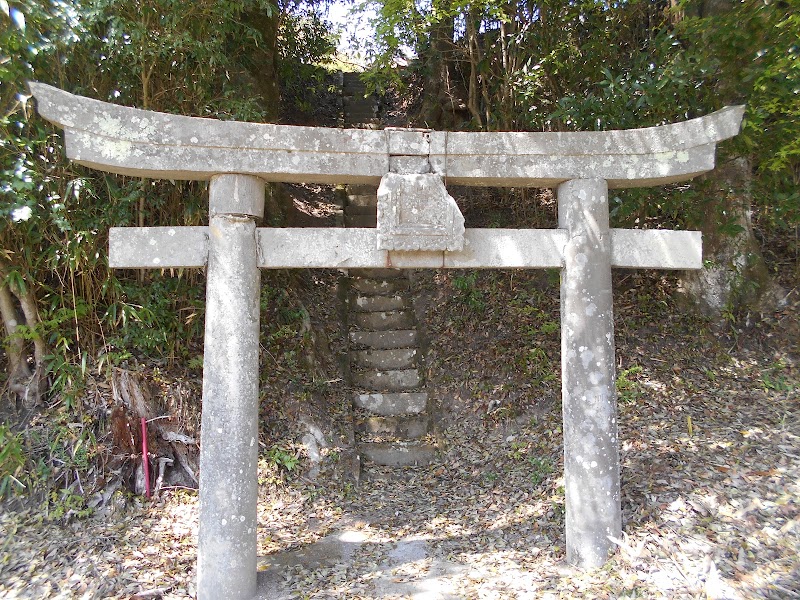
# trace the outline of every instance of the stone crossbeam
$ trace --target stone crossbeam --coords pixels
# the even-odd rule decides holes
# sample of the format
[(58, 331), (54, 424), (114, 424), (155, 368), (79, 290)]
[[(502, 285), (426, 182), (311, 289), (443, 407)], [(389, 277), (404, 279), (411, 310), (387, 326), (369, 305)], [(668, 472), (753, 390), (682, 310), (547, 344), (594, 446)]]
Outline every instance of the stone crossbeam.
[(737, 134), (744, 107), (728, 107), (710, 115), (680, 123), (625, 131), (500, 133), (338, 129), (224, 121), (167, 114), (119, 106), (79, 96), (39, 83), (29, 84), (41, 115), (64, 129), (68, 157), (78, 163), (106, 171), (132, 176), (173, 179), (207, 180), (218, 174), (234, 173), (258, 176), (261, 180), (304, 183), (379, 183), (383, 175), (400, 165), (425, 164), (449, 184), (552, 187), (571, 179), (605, 179), (609, 188), (654, 186), (689, 179), (714, 167), (715, 143)]
[[(317, 268), (450, 268), (454, 269), (563, 268), (567, 232), (563, 230), (485, 229), (466, 229), (464, 250), (456, 252), (402, 252), (378, 250), (376, 229), (294, 228), (257, 228), (256, 232), (258, 252), (258, 267), (264, 269)], [(206, 266), (208, 253), (208, 227), (137, 227), (111, 228), (109, 262), (112, 268), (186, 268)], [(690, 231), (611, 229), (611, 266), (619, 268), (696, 269), (702, 267), (702, 245), (700, 232)]]

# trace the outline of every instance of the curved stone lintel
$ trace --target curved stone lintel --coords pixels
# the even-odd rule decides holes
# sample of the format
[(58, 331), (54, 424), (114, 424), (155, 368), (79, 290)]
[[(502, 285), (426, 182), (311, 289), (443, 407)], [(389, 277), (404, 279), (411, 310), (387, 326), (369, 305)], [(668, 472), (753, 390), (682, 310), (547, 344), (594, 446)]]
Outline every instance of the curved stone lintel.
[[(389, 170), (390, 134), (384, 131), (306, 127), (227, 121), (167, 114), (125, 107), (74, 95), (48, 85), (33, 83), (29, 84), (42, 116), (64, 129), (68, 157), (80, 163), (101, 170), (134, 176), (177, 179), (208, 179), (222, 172), (254, 175), (268, 181), (323, 183), (377, 183)], [(409, 132), (393, 136), (416, 152), (428, 146), (431, 167), (450, 184), (551, 187), (569, 179), (604, 178), (611, 187), (639, 187), (682, 181), (713, 169), (715, 144), (738, 134), (744, 107), (736, 106), (685, 122), (655, 127), (620, 131), (562, 133), (522, 132)], [(420, 136), (420, 144), (414, 144), (413, 135)]]

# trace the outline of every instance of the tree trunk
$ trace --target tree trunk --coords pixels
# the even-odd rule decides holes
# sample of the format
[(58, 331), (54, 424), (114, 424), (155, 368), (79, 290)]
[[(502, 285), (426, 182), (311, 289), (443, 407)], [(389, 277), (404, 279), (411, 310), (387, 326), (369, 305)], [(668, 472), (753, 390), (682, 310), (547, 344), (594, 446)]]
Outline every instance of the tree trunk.
[(454, 21), (452, 17), (447, 17), (431, 26), (429, 37), (431, 43), (423, 57), (426, 65), (426, 73), (423, 102), (418, 119), (420, 125), (437, 129), (456, 129), (466, 120), (469, 110), (465, 99), (469, 95), (463, 85), (454, 80), (452, 63), (454, 50), (453, 40), (454, 32)]
[[(9, 389), (18, 395), (19, 401), (25, 409), (35, 408), (39, 403), (46, 387), (44, 359), (47, 351), (44, 341), (37, 330), (39, 319), (35, 297), (29, 286), (25, 290), (13, 288), (7, 280), (9, 270), (6, 265), (0, 264), (0, 310), (6, 333), (6, 350), (8, 361)], [(25, 326), (33, 346), (32, 356), (28, 345), (20, 334), (20, 326)], [(21, 315), (24, 322), (20, 322)]]
[[(684, 280), (686, 290), (699, 310), (722, 323), (723, 319), (744, 312), (764, 312), (775, 308), (783, 298), (782, 292), (769, 274), (759, 244), (754, 235), (751, 219), (752, 181), (752, 165), (746, 157), (732, 157), (705, 176), (701, 182), (708, 195), (702, 230), (704, 235), (704, 266), (702, 270), (690, 273)], [(687, 6), (686, 15), (709, 19), (724, 18), (735, 6), (734, 0), (700, 0)], [(726, 104), (739, 104), (747, 99), (742, 97), (742, 87), (736, 77), (730, 74), (716, 82), (716, 95)]]
[(11, 389), (15, 390), (20, 383), (26, 381), (32, 376), (28, 367), (25, 353), (24, 340), (17, 335), (18, 317), (16, 307), (8, 286), (0, 283), (0, 309), (7, 337), (4, 344), (7, 360), (8, 379)]
[(274, 122), (278, 119), (280, 98), (279, 71), (278, 34), (280, 26), (280, 12), (276, 9), (269, 14), (265, 12), (252, 12), (242, 15), (244, 19), (253, 25), (261, 34), (262, 42), (258, 47), (259, 51), (251, 57), (248, 66), (248, 70), (255, 81), (258, 89), (264, 101), (263, 107), (267, 113), (267, 122)]
[(754, 235), (751, 219), (751, 166), (746, 158), (734, 158), (720, 165), (705, 177), (700, 185), (706, 188), (709, 199), (704, 212), (703, 234), (704, 252), (704, 266), (701, 270), (688, 272), (682, 283), (699, 311), (713, 318), (720, 319), (744, 310), (760, 312), (772, 309), (783, 296), (773, 281), (766, 266), (758, 243)]

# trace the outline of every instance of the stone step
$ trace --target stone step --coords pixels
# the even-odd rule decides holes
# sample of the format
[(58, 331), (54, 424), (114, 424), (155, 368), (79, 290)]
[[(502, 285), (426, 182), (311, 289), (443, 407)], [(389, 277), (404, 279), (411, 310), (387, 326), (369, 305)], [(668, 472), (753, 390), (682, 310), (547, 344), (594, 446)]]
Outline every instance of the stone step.
[(360, 278), (364, 278), (376, 280), (387, 280), (402, 279), (408, 282), (408, 277), (405, 271), (401, 269), (391, 268), (364, 268), (360, 269), (352, 269), (350, 272), (351, 276)]
[(373, 95), (368, 95), (365, 84), (361, 82), (358, 82), (343, 86), (343, 91), (342, 96), (345, 107), (348, 105), (359, 104), (363, 102), (375, 102), (375, 99)]
[(354, 269), (350, 271), (351, 275), (356, 275), (351, 281), (351, 288), (357, 292), (362, 294), (379, 295), (391, 295), (408, 289), (409, 285), (408, 279), (404, 278), (398, 278), (390, 280), (365, 278), (357, 275), (353, 272), (363, 271)]
[(369, 104), (346, 104), (344, 108), (345, 118), (350, 119), (371, 119), (376, 117), (377, 111), (377, 107), (374, 101), (368, 100)]
[(354, 81), (358, 82), (362, 81), (360, 72), (354, 71), (348, 71), (342, 73), (342, 79), (343, 83), (349, 83)]
[(374, 349), (350, 352), (350, 356), (356, 366), (364, 368), (372, 368), (384, 370), (391, 369), (405, 369), (414, 368), (417, 363), (418, 350), (415, 348), (404, 348), (400, 349), (392, 349), (376, 350)]
[(344, 209), (344, 214), (348, 216), (376, 216), (377, 206), (365, 206), (348, 204)]
[(397, 416), (407, 414), (418, 414), (426, 411), (428, 400), (428, 394), (424, 392), (399, 392), (397, 393), (380, 393), (356, 394), (353, 401), (355, 406), (380, 416)]
[(354, 386), (373, 391), (381, 391), (396, 392), (413, 390), (420, 387), (422, 383), (422, 377), (418, 369), (376, 370), (371, 370), (373, 369), (352, 373), (352, 377)]
[(395, 295), (377, 296), (353, 294), (349, 300), (349, 309), (355, 312), (380, 312), (402, 310), (410, 307), (410, 300), (407, 296)]
[(376, 104), (376, 100), (375, 96), (367, 93), (366, 86), (362, 83), (358, 83), (353, 85), (348, 86), (343, 89), (343, 102), (345, 109), (349, 106), (356, 107), (362, 106), (366, 103)]
[(406, 443), (363, 443), (359, 445), (359, 451), (365, 460), (384, 466), (410, 466), (430, 464), (435, 458), (436, 450), (433, 445), (423, 442), (410, 442)]
[(357, 80), (351, 80), (349, 81), (345, 81), (343, 85), (343, 97), (344, 95), (346, 100), (348, 96), (360, 99), (365, 97), (366, 91), (366, 86), (364, 82)]
[(348, 197), (348, 205), (350, 206), (371, 207), (376, 213), (377, 209), (377, 194), (350, 194)]
[(368, 331), (351, 331), (349, 334), (350, 342), (357, 347), (365, 347), (377, 349), (386, 349), (416, 347), (418, 338), (416, 330), (410, 330)]
[(377, 192), (378, 186), (373, 184), (348, 184), (346, 187), (348, 196), (355, 195), (355, 196), (362, 195), (368, 196), (377, 197)]
[(366, 92), (366, 84), (359, 79), (345, 79), (343, 82), (343, 96), (353, 96), (357, 95), (363, 97)]
[(429, 414), (420, 414), (416, 415), (394, 416), (373, 416), (357, 419), (356, 426), (358, 431), (376, 435), (397, 437), (406, 440), (415, 440), (425, 436), (431, 431), (431, 419)]
[(415, 327), (416, 321), (414, 313), (409, 310), (403, 310), (399, 311), (358, 312), (350, 314), (350, 320), (351, 324), (362, 330), (375, 331), (382, 331), (404, 329), (411, 329)]
[(377, 228), (377, 215), (351, 215), (345, 214), (344, 219), (346, 227), (353, 228)]

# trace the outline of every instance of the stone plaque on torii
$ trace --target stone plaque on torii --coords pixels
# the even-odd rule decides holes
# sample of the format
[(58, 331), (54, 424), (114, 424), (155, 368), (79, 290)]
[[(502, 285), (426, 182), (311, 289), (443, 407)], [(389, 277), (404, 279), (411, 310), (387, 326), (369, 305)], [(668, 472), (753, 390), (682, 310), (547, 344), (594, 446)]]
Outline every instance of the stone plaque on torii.
[[(109, 266), (119, 268), (207, 267), (207, 278), (201, 443), (198, 598), (252, 598), (256, 593), (259, 287), (261, 268), (561, 268), (562, 401), (564, 434), (567, 561), (582, 567), (601, 566), (621, 533), (620, 466), (617, 430), (611, 268), (701, 269), (701, 233), (689, 231), (609, 229), (608, 188), (653, 186), (682, 181), (713, 169), (716, 143), (738, 134), (744, 107), (729, 107), (707, 116), (681, 123), (634, 130), (572, 133), (475, 133), (393, 129), (381, 130), (334, 129), (220, 121), (143, 111), (76, 96), (43, 84), (30, 84), (41, 115), (64, 129), (67, 156), (75, 162), (109, 172), (140, 177), (210, 180), (208, 227), (111, 228)], [(265, 181), (308, 183), (379, 183), (378, 229), (301, 228), (257, 228), (254, 221), (263, 215)], [(444, 180), (451, 184), (557, 188), (558, 228), (546, 230), (464, 229), (463, 217), (444, 187)]]

